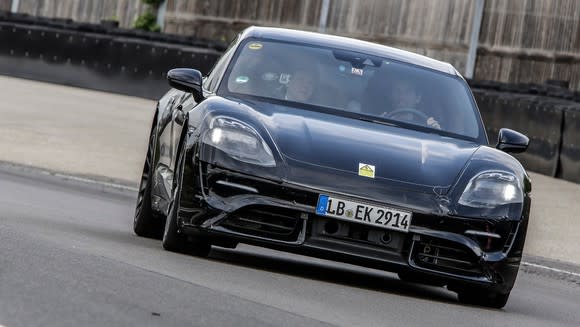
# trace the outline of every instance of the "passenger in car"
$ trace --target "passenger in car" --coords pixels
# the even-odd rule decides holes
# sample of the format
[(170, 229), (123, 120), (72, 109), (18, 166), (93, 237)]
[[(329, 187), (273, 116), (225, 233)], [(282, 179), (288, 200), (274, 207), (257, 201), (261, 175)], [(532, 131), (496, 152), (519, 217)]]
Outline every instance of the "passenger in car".
[(441, 129), (439, 122), (433, 117), (433, 113), (428, 112), (428, 108), (420, 106), (423, 99), (422, 94), (412, 82), (404, 79), (396, 80), (389, 89), (390, 97), (393, 103), (392, 109), (383, 113), (382, 115), (389, 118), (399, 120), (417, 122), (423, 123), (432, 128)]
[(291, 76), (290, 80), (287, 85), (286, 93), (284, 98), (287, 100), (296, 102), (309, 103), (312, 98), (314, 94), (314, 90), (316, 86), (317, 79), (316, 75), (312, 72), (307, 70), (298, 70)]

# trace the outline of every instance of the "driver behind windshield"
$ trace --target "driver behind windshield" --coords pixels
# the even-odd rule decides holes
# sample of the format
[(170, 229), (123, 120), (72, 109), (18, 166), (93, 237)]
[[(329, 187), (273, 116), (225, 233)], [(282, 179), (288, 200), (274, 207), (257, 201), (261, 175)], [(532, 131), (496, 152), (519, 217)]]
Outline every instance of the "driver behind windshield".
[(420, 106), (422, 99), (422, 95), (412, 82), (402, 79), (394, 82), (389, 90), (390, 97), (392, 101), (392, 106), (390, 111), (385, 111), (382, 116), (392, 119), (422, 124), (432, 128), (441, 129), (439, 122), (431, 114), (427, 113), (424, 107)]
[(307, 103), (311, 100), (313, 95), (317, 77), (312, 71), (306, 70), (298, 70), (291, 76), (290, 80), (287, 85), (287, 88), (285, 96), (285, 100), (297, 102)]

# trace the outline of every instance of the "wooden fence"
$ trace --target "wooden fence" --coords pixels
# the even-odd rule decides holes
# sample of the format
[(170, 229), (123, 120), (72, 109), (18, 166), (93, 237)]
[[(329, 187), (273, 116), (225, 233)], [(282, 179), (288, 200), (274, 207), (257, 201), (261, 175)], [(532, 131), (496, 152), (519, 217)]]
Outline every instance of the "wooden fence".
[(121, 27), (132, 27), (134, 22), (139, 15), (145, 10), (145, 6), (141, 0), (20, 0), (19, 5), (18, 12), (39, 16), (66, 18), (70, 18), (76, 21), (85, 22), (97, 23), (102, 19), (111, 19), (118, 20)]
[[(546, 79), (568, 80), (572, 89), (580, 90), (580, 0), (486, 0), (480, 36), (475, 73), (475, 78), (509, 82), (526, 82), (543, 83)], [(472, 24), (475, 0), (331, 0), (326, 32), (368, 40), (412, 51), (452, 63), (460, 72), (464, 70)], [(229, 40), (242, 29), (250, 25), (278, 26), (311, 30), (318, 30), (322, 0), (167, 0), (164, 31), (211, 39)], [(43, 16), (71, 18), (78, 21), (97, 22), (101, 19), (117, 17), (123, 27), (130, 27), (138, 15), (145, 9), (141, 0), (20, 0), (20, 12)], [(6, 0), (0, 0), (1, 7)]]
[[(487, 0), (480, 35), (475, 78), (510, 82), (543, 83), (546, 79), (568, 80), (572, 89), (580, 90), (580, 0)], [(405, 49), (453, 63), (460, 71), (464, 69), (475, 4), (473, 0), (330, 0), (330, 10), (326, 32), (373, 41)], [(248, 25), (265, 25), (317, 30), (322, 0), (238, 0), (220, 1), (198, 0), (168, 0), (164, 31), (227, 40)]]
[(0, 0), (0, 10), (2, 10), (6, 11), (10, 10), (11, 6), (11, 0)]
[[(425, 0), (331, 0), (327, 26), (327, 33), (343, 35), (390, 45), (438, 58), (444, 59), (459, 67), (464, 67), (470, 28), (470, 17), (473, 5), (472, 1), (456, 0), (437, 0), (437, 5)], [(226, 40), (230, 39), (240, 30), (250, 25), (278, 26), (311, 30), (318, 30), (322, 0), (242, 0), (220, 1), (192, 0), (168, 0), (165, 21), (165, 31), (175, 33), (194, 35), (200, 37)]]
[(505, 82), (542, 82), (548, 79), (566, 80), (570, 82), (571, 89), (580, 90), (580, 0), (487, 0), (479, 39), (478, 58), (475, 77), (479, 79), (495, 80)]

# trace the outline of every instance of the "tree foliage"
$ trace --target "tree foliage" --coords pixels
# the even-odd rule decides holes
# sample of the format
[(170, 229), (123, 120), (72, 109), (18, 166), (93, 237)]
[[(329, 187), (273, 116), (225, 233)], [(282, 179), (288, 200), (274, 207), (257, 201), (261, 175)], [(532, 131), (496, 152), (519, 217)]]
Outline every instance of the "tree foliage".
[(164, 0), (143, 0), (141, 1), (150, 7), (142, 14), (138, 17), (134, 23), (134, 28), (147, 31), (156, 32), (161, 32), (161, 27), (157, 23), (157, 17), (156, 13), (160, 5)]
[(155, 32), (159, 32), (161, 28), (160, 27), (157, 23), (157, 18), (155, 14), (150, 11), (146, 11), (141, 15), (137, 18), (134, 24), (134, 28), (142, 30)]

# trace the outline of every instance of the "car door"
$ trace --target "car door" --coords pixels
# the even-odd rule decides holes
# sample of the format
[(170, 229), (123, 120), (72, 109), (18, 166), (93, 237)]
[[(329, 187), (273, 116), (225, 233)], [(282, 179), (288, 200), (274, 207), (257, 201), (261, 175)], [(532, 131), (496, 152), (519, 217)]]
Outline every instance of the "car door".
[(176, 108), (182, 100), (187, 94), (184, 92), (173, 89), (174, 90), (169, 91), (169, 97), (164, 104), (163, 107), (160, 106), (158, 121), (158, 141), (157, 170), (162, 169), (171, 169), (173, 141), (173, 122)]

